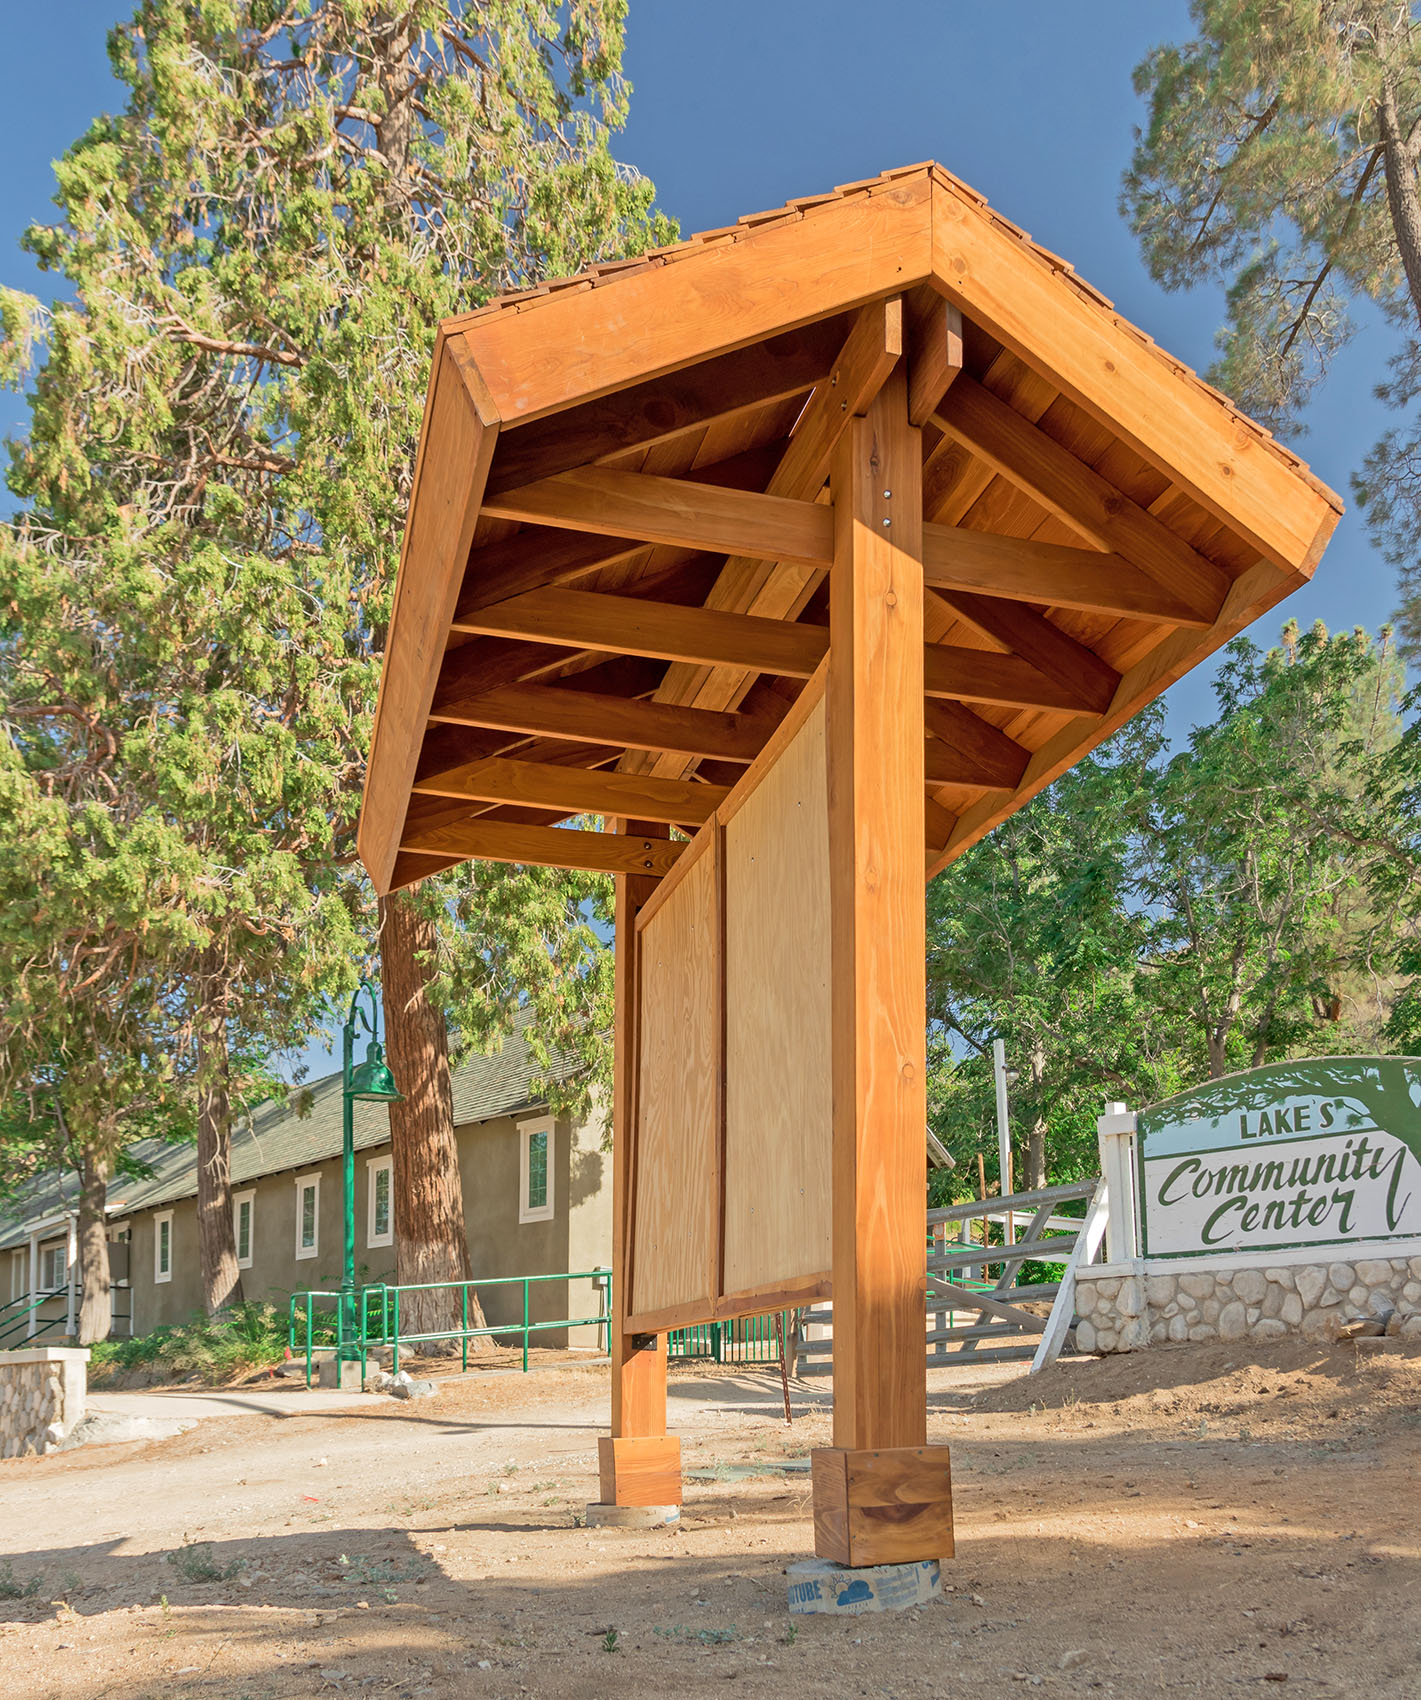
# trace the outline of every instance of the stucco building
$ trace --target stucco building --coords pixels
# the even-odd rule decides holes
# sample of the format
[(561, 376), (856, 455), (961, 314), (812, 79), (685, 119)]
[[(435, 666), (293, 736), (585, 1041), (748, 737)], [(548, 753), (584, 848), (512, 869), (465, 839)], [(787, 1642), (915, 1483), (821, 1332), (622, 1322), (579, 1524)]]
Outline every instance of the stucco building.
[[(596, 1270), (610, 1265), (612, 1164), (598, 1116), (582, 1121), (553, 1116), (529, 1087), (535, 1066), (519, 1031), (495, 1055), (471, 1057), (453, 1073), (454, 1118), (472, 1268), (478, 1280)], [(285, 1305), (291, 1292), (338, 1288), (342, 1263), (341, 1080), (338, 1074), (314, 1083), (299, 1106), (267, 1102), (234, 1129), (232, 1159), (234, 1234), (246, 1297)], [(148, 1141), (133, 1150), (148, 1172), (143, 1178), (117, 1177), (109, 1187), (107, 1216), (113, 1277), (113, 1333), (121, 1336), (188, 1319), (203, 1307), (196, 1213), (196, 1147)], [(0, 1212), (0, 1344), (15, 1346), (36, 1335), (53, 1344), (71, 1325), (78, 1299), (74, 1258), (75, 1186), (51, 1177)], [(399, 1223), (395, 1207), (387, 1110), (381, 1104), (356, 1102), (356, 1275), (361, 1282), (394, 1281)], [(605, 1282), (601, 1278), (539, 1283), (530, 1290), (531, 1321), (598, 1315), (606, 1304)], [(490, 1324), (522, 1322), (522, 1288), (486, 1287), (479, 1292)], [(535, 1336), (535, 1344), (595, 1346), (600, 1330), (587, 1327)], [(30, 1293), (52, 1295), (36, 1311), (29, 1308)]]

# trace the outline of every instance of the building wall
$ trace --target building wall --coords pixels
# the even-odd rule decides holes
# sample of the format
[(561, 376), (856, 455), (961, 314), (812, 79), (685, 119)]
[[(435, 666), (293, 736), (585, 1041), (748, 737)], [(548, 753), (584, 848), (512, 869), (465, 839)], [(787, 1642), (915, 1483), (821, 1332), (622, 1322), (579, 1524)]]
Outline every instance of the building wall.
[[(476, 1277), (485, 1281), (611, 1266), (611, 1155), (600, 1150), (601, 1127), (556, 1120), (550, 1157), (554, 1210), (551, 1220), (520, 1223), (520, 1123), (541, 1119), (532, 1111), (456, 1129), (471, 1262)], [(293, 1291), (338, 1289), (343, 1255), (342, 1164), (337, 1158), (241, 1184), (235, 1191), (253, 1191), (252, 1268), (242, 1271), (244, 1297), (286, 1306)], [(135, 1334), (186, 1320), (203, 1308), (195, 1201), (187, 1197), (161, 1208), (131, 1212), (130, 1273)], [(369, 1158), (389, 1155), (389, 1145), (357, 1151), (355, 1181), (356, 1269), (358, 1282), (395, 1281), (395, 1247), (368, 1247)], [(599, 1314), (603, 1300), (596, 1281), (529, 1283), (529, 1318), (533, 1322)], [(317, 1257), (296, 1258), (298, 1176), (320, 1175)], [(481, 1287), (480, 1294), (489, 1323), (522, 1324), (523, 1291), (520, 1279), (515, 1285)], [(154, 1247), (156, 1218), (171, 1208), (171, 1280), (154, 1283)], [(600, 1330), (593, 1325), (573, 1330), (549, 1330), (533, 1337), (533, 1345), (595, 1347), (602, 1343)]]
[[(518, 1117), (504, 1117), (460, 1131), (460, 1164), (472, 1264), (476, 1277), (490, 1279), (611, 1267), (611, 1155), (600, 1150), (600, 1127), (557, 1118), (554, 1123), (549, 1169), (553, 1185), (554, 1214), (550, 1220), (520, 1222), (521, 1158), (520, 1123), (541, 1122), (542, 1116), (532, 1111)], [(528, 1294), (529, 1321), (535, 1322), (599, 1315), (599, 1288), (593, 1280), (530, 1282)], [(480, 1287), (480, 1297), (489, 1324), (523, 1322), (522, 1282), (513, 1285)], [(570, 1330), (548, 1330), (533, 1338), (532, 1345), (593, 1347), (601, 1344), (600, 1329), (592, 1325)]]
[[(340, 1286), (343, 1258), (342, 1161), (333, 1159), (244, 1183), (234, 1190), (253, 1192), (252, 1267), (242, 1271), (244, 1297), (286, 1306), (292, 1292), (314, 1289), (332, 1291)], [(187, 1198), (158, 1209), (132, 1213), (131, 1265), (135, 1334), (187, 1319), (203, 1308), (195, 1199)], [(367, 1151), (356, 1153), (356, 1264), (358, 1281), (394, 1279), (394, 1248), (368, 1248), (367, 1158), (378, 1153)], [(319, 1176), (317, 1256), (297, 1259), (296, 1253), (298, 1177)], [(172, 1209), (171, 1280), (154, 1282), (155, 1221), (166, 1209)]]

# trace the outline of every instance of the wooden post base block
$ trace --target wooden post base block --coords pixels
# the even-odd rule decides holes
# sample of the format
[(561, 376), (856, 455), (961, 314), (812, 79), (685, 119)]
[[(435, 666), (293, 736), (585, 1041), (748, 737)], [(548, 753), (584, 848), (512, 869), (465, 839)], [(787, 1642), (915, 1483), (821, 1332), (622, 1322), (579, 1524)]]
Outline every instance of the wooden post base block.
[(859, 1567), (952, 1557), (954, 1550), (949, 1450), (946, 1446), (874, 1450), (817, 1449), (812, 1452), (813, 1507), (816, 1555), (842, 1565)]
[(603, 1436), (599, 1438), (599, 1470), (601, 1502), (606, 1505), (629, 1506), (658, 1506), (679, 1505), (682, 1501), (680, 1439), (675, 1437), (629, 1438)]

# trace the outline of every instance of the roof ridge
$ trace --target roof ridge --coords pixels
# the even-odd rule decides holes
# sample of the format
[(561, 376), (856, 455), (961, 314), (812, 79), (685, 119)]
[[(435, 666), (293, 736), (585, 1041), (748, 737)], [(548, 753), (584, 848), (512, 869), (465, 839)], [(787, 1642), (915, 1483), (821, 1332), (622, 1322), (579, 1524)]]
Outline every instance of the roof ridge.
[(1110, 298), (1078, 274), (1071, 263), (1031, 238), (1025, 230), (991, 206), (987, 198), (936, 160), (929, 160), (881, 171), (877, 176), (838, 185), (831, 191), (791, 198), (780, 206), (741, 216), (734, 224), (693, 233), (672, 244), (596, 264), (574, 274), (496, 296), (477, 307), (442, 322), (441, 334), (464, 330), (497, 313), (535, 310), (542, 302), (570, 291), (607, 286), (655, 265), (674, 264), (696, 252), (747, 239), (769, 227), (820, 216), (834, 206), (863, 195), (879, 193), (921, 173), (972, 206), (1066, 286), (1164, 362), (1185, 381), (1221, 404), (1226, 414), (1307, 483), (1339, 513), (1345, 510), (1341, 497), (1290, 448), (1180, 360), (1161, 348), (1149, 334), (1120, 313)]

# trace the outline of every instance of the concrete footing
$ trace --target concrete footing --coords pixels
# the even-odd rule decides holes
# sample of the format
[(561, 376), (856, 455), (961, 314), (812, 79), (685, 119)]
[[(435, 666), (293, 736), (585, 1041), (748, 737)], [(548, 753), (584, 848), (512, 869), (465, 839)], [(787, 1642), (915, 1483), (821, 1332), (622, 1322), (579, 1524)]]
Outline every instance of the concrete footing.
[[(362, 1364), (357, 1360), (338, 1360), (332, 1357), (320, 1363), (318, 1374), (318, 1385), (324, 1388), (333, 1388), (343, 1392), (360, 1392), (362, 1388)], [(365, 1365), (366, 1375), (378, 1374), (378, 1365), (372, 1360)]]
[(791, 1614), (853, 1615), (906, 1609), (927, 1604), (942, 1596), (940, 1565), (937, 1560), (850, 1568), (821, 1558), (793, 1564), (788, 1569), (788, 1608)]
[(622, 1506), (602, 1503), (589, 1503), (586, 1508), (586, 1523), (587, 1527), (616, 1528), (634, 1530), (656, 1528), (675, 1524), (680, 1521), (681, 1507), (675, 1504)]

